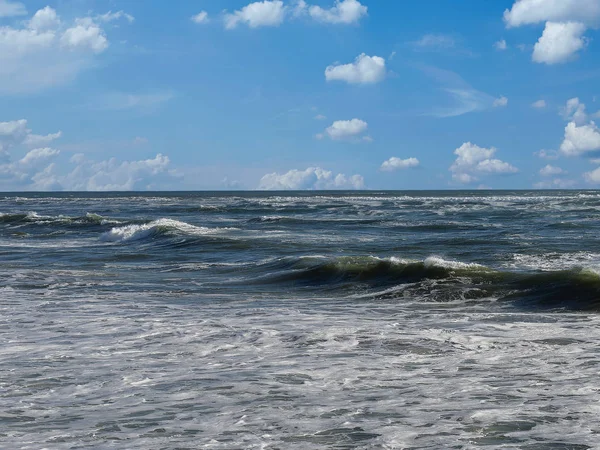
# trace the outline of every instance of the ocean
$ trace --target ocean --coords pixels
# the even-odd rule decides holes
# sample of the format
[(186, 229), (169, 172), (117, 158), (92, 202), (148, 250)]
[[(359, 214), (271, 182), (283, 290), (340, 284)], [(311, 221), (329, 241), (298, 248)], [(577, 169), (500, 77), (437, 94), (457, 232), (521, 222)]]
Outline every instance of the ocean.
[(600, 445), (600, 191), (470, 191), (396, 192), (67, 193), (0, 194), (0, 445), (2, 449), (321, 449), (589, 449)]

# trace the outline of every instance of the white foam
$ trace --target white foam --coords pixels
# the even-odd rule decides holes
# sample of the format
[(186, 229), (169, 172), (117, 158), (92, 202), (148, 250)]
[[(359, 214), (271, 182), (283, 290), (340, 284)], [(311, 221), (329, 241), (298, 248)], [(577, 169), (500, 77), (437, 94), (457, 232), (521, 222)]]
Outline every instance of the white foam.
[(160, 231), (161, 229), (166, 230), (174, 230), (182, 232), (186, 234), (195, 235), (204, 235), (211, 230), (205, 227), (199, 227), (183, 222), (170, 219), (162, 218), (155, 221), (150, 222), (146, 224), (136, 225), (130, 225), (119, 227), (115, 227), (100, 236), (100, 240), (107, 242), (121, 242), (134, 241), (147, 238)]
[(457, 270), (460, 269), (477, 269), (484, 270), (487, 268), (479, 264), (473, 263), (463, 263), (465, 262), (446, 260), (437, 256), (430, 256), (424, 260), (424, 266), (427, 268), (438, 267)]

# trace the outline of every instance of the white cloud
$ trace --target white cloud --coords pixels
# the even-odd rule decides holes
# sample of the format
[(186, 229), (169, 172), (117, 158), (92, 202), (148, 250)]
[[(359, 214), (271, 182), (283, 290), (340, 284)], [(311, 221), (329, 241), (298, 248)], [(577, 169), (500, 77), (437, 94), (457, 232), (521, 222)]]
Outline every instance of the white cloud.
[(567, 156), (577, 156), (592, 152), (592, 153), (600, 151), (600, 131), (593, 121), (586, 125), (578, 126), (575, 122), (571, 122), (566, 126), (564, 140), (560, 148), (561, 153)]
[(554, 166), (548, 164), (539, 171), (540, 175), (545, 177), (562, 174), (565, 172), (562, 168)]
[(43, 162), (58, 155), (60, 151), (55, 149), (49, 148), (38, 148), (30, 151), (17, 163), (24, 165), (33, 166), (39, 163), (39, 162)]
[(235, 29), (241, 22), (252, 28), (256, 28), (266, 26), (278, 26), (283, 22), (285, 15), (285, 8), (282, 0), (265, 0), (249, 4), (241, 9), (225, 15), (225, 29)]
[(417, 167), (421, 164), (418, 159), (413, 157), (405, 159), (401, 159), (397, 157), (392, 157), (382, 163), (380, 170), (385, 171), (393, 171), (403, 169), (413, 168)]
[(506, 107), (508, 104), (508, 100), (506, 97), (502, 96), (494, 100), (493, 105), (493, 107)]
[(87, 18), (82, 19), (78, 19), (75, 26), (67, 29), (61, 37), (61, 44), (66, 47), (72, 50), (90, 50), (96, 53), (101, 53), (109, 46), (108, 41), (102, 29), (95, 23)]
[(325, 120), (328, 118), (325, 115), (319, 114), (314, 117), (315, 120)]
[(28, 25), (29, 28), (38, 32), (41, 32), (57, 28), (60, 24), (60, 19), (54, 9), (48, 6), (36, 12), (29, 22)]
[(496, 151), (493, 147), (488, 149), (479, 147), (469, 142), (467, 142), (453, 152), (458, 156), (449, 169), (452, 173), (453, 179), (459, 183), (468, 184), (479, 180), (479, 176), (493, 174), (509, 174), (518, 172), (518, 169), (506, 162), (496, 159), (492, 159)]
[(542, 35), (534, 47), (532, 58), (534, 62), (543, 63), (550, 65), (567, 62), (573, 58), (578, 51), (585, 47), (586, 41), (582, 34), (586, 31), (586, 27), (583, 23), (573, 22), (560, 23), (554, 22), (547, 22)]
[(592, 171), (584, 173), (584, 178), (588, 183), (595, 184), (599, 184), (600, 182), (600, 167)]
[(55, 140), (60, 138), (63, 132), (59, 131), (56, 133), (46, 135), (42, 135), (28, 134), (25, 138), (23, 142), (24, 145), (30, 147), (37, 147), (41, 145), (46, 145)]
[(537, 156), (542, 159), (553, 160), (558, 159), (559, 156), (557, 151), (553, 150), (545, 150), (543, 149), (538, 152), (534, 152), (534, 155)]
[(110, 22), (118, 20), (124, 18), (130, 23), (132, 23), (136, 20), (133, 16), (121, 10), (121, 11), (114, 12), (110, 11), (104, 14), (100, 15), (96, 17), (97, 20), (103, 22)]
[(10, 17), (26, 15), (27, 11), (25, 7), (22, 3), (8, 0), (0, 0), (0, 18), (5, 17)]
[(546, 107), (547, 105), (545, 100), (541, 99), (541, 100), (536, 101), (531, 105), (533, 108), (542, 109)]
[(508, 47), (506, 41), (503, 39), (494, 43), (494, 48), (499, 51), (503, 51), (507, 49)]
[(559, 22), (574, 21), (585, 23), (589, 25), (594, 25), (600, 16), (600, 1), (596, 0), (517, 0), (513, 5), (511, 9), (504, 12), (504, 19), (508, 27), (515, 27), (549, 21)]
[(555, 179), (546, 181), (542, 181), (534, 184), (534, 189), (564, 189), (573, 187), (577, 183), (573, 180), (557, 178)]
[[(57, 164), (56, 160), (61, 154), (60, 150), (48, 147), (38, 147), (25, 152), (26, 147), (39, 143), (48, 143), (60, 137), (60, 132), (43, 136), (34, 134), (27, 126), (27, 121), (23, 119), (9, 122), (0, 122), (0, 189), (7, 190), (117, 190), (146, 189), (156, 187), (155, 182), (160, 181), (169, 182), (179, 175), (169, 168), (170, 162), (168, 157), (160, 154), (150, 159), (135, 161), (119, 161), (114, 158), (103, 161), (87, 160), (83, 154), (74, 154), (66, 164)], [(22, 157), (12, 158), (16, 153), (22, 153)]]
[(568, 100), (565, 106), (561, 112), (564, 119), (574, 122), (578, 125), (584, 124), (587, 120), (586, 108), (585, 104), (580, 102), (579, 98), (573, 98)]
[(36, 12), (29, 20), (20, 22), (16, 25), (0, 27), (0, 95), (33, 92), (72, 81), (80, 72), (93, 65), (94, 57), (108, 48), (109, 42), (105, 32), (95, 19), (88, 17), (80, 17), (69, 23), (63, 22), (53, 8), (46, 7)]
[(351, 84), (370, 84), (379, 82), (384, 79), (386, 74), (385, 59), (378, 56), (369, 56), (363, 53), (356, 58), (354, 63), (339, 65), (332, 65), (327, 67), (325, 71), (325, 76), (327, 81), (344, 81)]
[(364, 180), (362, 176), (358, 175), (347, 176), (340, 173), (335, 176), (333, 172), (325, 170), (319, 167), (310, 167), (305, 170), (301, 170), (293, 169), (283, 174), (275, 173), (265, 174), (260, 181), (258, 190), (318, 190), (341, 189), (364, 189)]
[(361, 18), (367, 16), (368, 8), (360, 3), (358, 0), (336, 0), (334, 6), (329, 9), (324, 9), (315, 5), (308, 7), (308, 12), (313, 19), (322, 22), (336, 24), (353, 24), (359, 22)]
[(208, 17), (208, 13), (205, 11), (201, 11), (201, 12), (193, 16), (192, 16), (191, 20), (196, 23), (199, 24), (204, 24), (208, 22), (209, 21)]
[(425, 50), (427, 49), (438, 50), (453, 48), (456, 46), (456, 41), (452, 36), (441, 34), (426, 34), (420, 39), (412, 43), (415, 48)]
[[(333, 122), (333, 124), (325, 130), (325, 134), (333, 140), (340, 140), (354, 138), (366, 132), (368, 128), (367, 122), (356, 118), (349, 120), (340, 120)], [(322, 134), (321, 137), (325, 137)]]

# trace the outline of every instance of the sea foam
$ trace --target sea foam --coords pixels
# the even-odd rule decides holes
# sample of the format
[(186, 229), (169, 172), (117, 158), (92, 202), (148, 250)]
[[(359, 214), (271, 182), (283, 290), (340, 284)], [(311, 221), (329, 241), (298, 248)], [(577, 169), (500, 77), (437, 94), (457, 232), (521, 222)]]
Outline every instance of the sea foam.
[(205, 227), (199, 227), (183, 222), (170, 219), (162, 218), (145, 224), (135, 225), (129, 225), (113, 228), (109, 231), (104, 233), (100, 236), (100, 240), (106, 242), (124, 242), (142, 240), (158, 234), (163, 234), (170, 231), (180, 232), (185, 234), (196, 235), (203, 235), (211, 230)]

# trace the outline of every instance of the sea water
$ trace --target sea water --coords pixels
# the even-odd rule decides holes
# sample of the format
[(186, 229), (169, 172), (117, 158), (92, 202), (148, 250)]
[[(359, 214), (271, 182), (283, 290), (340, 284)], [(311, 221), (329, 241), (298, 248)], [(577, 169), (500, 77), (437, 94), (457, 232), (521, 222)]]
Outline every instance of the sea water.
[(151, 449), (308, 449), (391, 449), (452, 448), (585, 449), (600, 446), (600, 192), (592, 191), (186, 193), (0, 194), (0, 449), (82, 449), (86, 448)]

